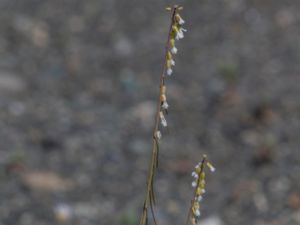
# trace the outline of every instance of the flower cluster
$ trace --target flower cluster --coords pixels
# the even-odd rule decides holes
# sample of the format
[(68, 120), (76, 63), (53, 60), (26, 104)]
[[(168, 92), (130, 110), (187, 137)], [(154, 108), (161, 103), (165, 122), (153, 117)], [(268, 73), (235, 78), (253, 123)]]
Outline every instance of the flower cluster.
[(177, 49), (175, 45), (175, 41), (184, 38), (184, 32), (188, 31), (181, 26), (185, 23), (185, 22), (180, 15), (178, 11), (182, 8), (178, 8), (174, 15), (171, 28), (170, 37), (168, 45), (169, 48), (167, 53), (166, 68), (167, 68), (166, 72), (169, 76), (172, 74), (173, 70), (172, 71), (172, 66), (175, 66), (175, 62), (173, 59), (172, 54), (176, 54), (178, 50)]
[[(179, 7), (175, 6), (173, 13), (169, 36), (167, 46), (165, 61), (165, 65), (163, 73), (163, 80), (165, 76), (166, 73), (169, 77), (173, 72), (173, 67), (175, 66), (175, 62), (173, 56), (178, 51), (175, 45), (175, 41), (182, 39), (184, 36), (184, 32), (188, 31), (181, 26), (185, 23), (185, 22), (180, 15), (179, 12), (182, 8), (183, 7)], [(164, 115), (168, 113), (168, 111), (169, 105), (167, 101), (166, 92), (166, 87), (164, 83), (165, 82), (163, 82), (160, 89), (160, 101), (161, 105), (159, 115), (160, 122), (162, 126), (163, 127), (167, 127), (167, 121)], [(161, 133), (158, 129), (156, 132), (156, 138), (159, 139), (161, 138)], [(167, 8), (167, 10), (171, 10), (171, 8)]]
[(155, 213), (153, 207), (155, 204), (154, 181), (156, 173), (158, 166), (160, 146), (159, 140), (162, 138), (162, 134), (160, 130), (160, 127), (164, 128), (168, 126), (166, 118), (168, 111), (169, 106), (167, 101), (166, 92), (166, 85), (165, 79), (172, 74), (173, 70), (171, 69), (175, 66), (175, 62), (173, 56), (177, 53), (177, 49), (175, 45), (176, 41), (183, 38), (186, 31), (182, 26), (184, 22), (179, 13), (183, 8), (179, 6), (175, 5), (166, 9), (171, 12), (171, 21), (167, 41), (165, 56), (163, 64), (163, 68), (162, 72), (160, 76), (160, 87), (159, 98), (157, 104), (158, 105), (156, 113), (155, 122), (153, 133), (153, 137), (152, 154), (150, 162), (149, 171), (147, 181), (147, 187), (144, 201), (142, 214), (140, 220), (140, 225), (144, 225), (148, 224), (148, 216), (149, 208), (153, 218), (154, 224), (156, 224)]
[(193, 225), (197, 223), (200, 216), (201, 215), (200, 210), (200, 203), (202, 199), (205, 192), (205, 183), (206, 185), (205, 178), (205, 174), (204, 167), (205, 165), (209, 168), (211, 172), (214, 172), (215, 170), (211, 163), (206, 160), (206, 156), (204, 156), (203, 160), (195, 166), (195, 171), (192, 172), (192, 176), (194, 179), (191, 186), (195, 188), (195, 192), (194, 197), (192, 201), (191, 212), (191, 221)]

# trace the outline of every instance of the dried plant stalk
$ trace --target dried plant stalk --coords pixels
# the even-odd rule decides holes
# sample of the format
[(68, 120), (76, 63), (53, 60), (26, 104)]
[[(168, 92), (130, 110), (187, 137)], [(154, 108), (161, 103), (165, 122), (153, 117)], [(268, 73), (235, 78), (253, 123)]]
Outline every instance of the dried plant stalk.
[(184, 35), (183, 32), (186, 32), (186, 30), (182, 28), (182, 24), (184, 24), (184, 20), (180, 16), (179, 12), (183, 8), (175, 5), (171, 8), (165, 8), (169, 11), (171, 11), (171, 23), (169, 29), (168, 36), (165, 49), (165, 53), (163, 69), (160, 78), (159, 98), (158, 101), (154, 127), (153, 132), (153, 137), (152, 154), (150, 162), (148, 178), (147, 179), (147, 186), (144, 201), (142, 214), (140, 220), (140, 225), (146, 225), (148, 221), (148, 216), (149, 206), (151, 211), (155, 225), (156, 223), (157, 225), (153, 209), (153, 205), (155, 204), (154, 185), (154, 179), (156, 170), (158, 166), (159, 142), (160, 138), (161, 140), (160, 122), (162, 127), (167, 127), (167, 122), (165, 116), (167, 112), (169, 106), (167, 102), (166, 93), (166, 88), (165, 81), (166, 75), (171, 75), (173, 71), (172, 68), (175, 64), (175, 62), (172, 55), (177, 53), (177, 49), (175, 46), (175, 40), (183, 39)]

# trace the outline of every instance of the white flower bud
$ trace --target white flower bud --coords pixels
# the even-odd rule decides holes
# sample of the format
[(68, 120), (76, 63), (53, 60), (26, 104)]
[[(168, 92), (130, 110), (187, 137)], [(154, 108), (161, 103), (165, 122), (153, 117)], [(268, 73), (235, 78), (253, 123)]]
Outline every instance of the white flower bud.
[(195, 216), (200, 217), (201, 214), (199, 209), (198, 208), (195, 212)]
[(215, 172), (215, 170), (216, 170), (214, 166), (212, 166), (212, 164), (208, 162), (207, 161), (207, 166), (208, 166), (211, 172)]
[(192, 183), (192, 187), (196, 187), (197, 184), (194, 180)]
[(171, 53), (173, 54), (177, 54), (178, 49), (174, 46), (174, 47), (171, 48)]
[(167, 127), (167, 122), (164, 116), (163, 112), (160, 112), (160, 118), (162, 126)]
[(156, 131), (155, 135), (158, 140), (161, 139), (162, 135), (160, 131), (158, 131), (160, 130)]
[(197, 201), (200, 202), (203, 198), (201, 195), (197, 197)]
[(198, 174), (196, 172), (192, 172), (192, 177), (195, 177), (193, 178), (198, 179)]
[(169, 106), (167, 102), (168, 101), (164, 101), (162, 105), (162, 108), (166, 110), (166, 108), (167, 110)]

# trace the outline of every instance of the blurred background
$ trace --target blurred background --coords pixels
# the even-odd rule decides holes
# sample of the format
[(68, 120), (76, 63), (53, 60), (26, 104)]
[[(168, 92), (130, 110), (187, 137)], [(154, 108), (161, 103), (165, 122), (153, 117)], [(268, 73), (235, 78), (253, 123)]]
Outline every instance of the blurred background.
[(118, 224), (137, 225), (141, 213), (152, 141), (151, 135), (164, 49), (170, 17), (164, 7), (176, 3), (183, 4), (182, 17), (186, 20), (187, 36), (177, 44), (179, 51), (175, 58), (176, 64), (174, 75), (167, 80), (167, 93), (170, 109), (168, 117), (169, 131), (163, 131), (159, 170), (156, 179), (157, 205), (156, 209), (158, 224), (171, 225), (184, 224), (192, 193), (190, 173), (205, 152), (218, 170), (207, 176), (207, 190), (202, 207), (201, 225), (291, 225), (300, 224), (300, 150), (300, 133), (300, 1), (248, 0), (210, 0), (168, 1), (62, 0), (0, 0), (0, 225), (54, 225), (59, 224), (78, 225)]

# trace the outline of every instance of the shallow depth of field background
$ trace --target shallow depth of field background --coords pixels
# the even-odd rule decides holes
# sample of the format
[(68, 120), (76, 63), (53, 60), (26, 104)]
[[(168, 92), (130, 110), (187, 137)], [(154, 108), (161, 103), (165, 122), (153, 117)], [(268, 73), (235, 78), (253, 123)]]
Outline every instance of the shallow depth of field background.
[[(0, 0), (0, 225), (91, 225), (114, 224), (137, 225), (141, 211), (152, 141), (151, 136), (164, 48), (169, 22), (169, 14), (164, 9), (171, 1), (64, 0), (22, 0)], [(160, 225), (180, 225), (184, 223), (192, 193), (190, 173), (205, 152), (218, 170), (207, 176), (207, 190), (202, 208), (202, 225), (300, 225), (300, 59), (300, 2), (289, 0), (284, 1), (264, 0), (189, 0), (177, 2), (184, 5), (183, 15), (188, 31), (184, 39), (179, 42), (174, 75), (167, 80), (167, 95), (170, 106), (168, 118), (169, 131), (163, 131), (159, 168), (155, 186), (157, 197), (156, 213)]]

